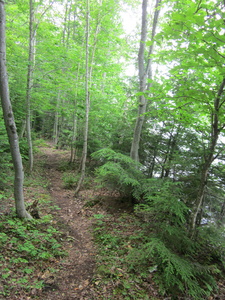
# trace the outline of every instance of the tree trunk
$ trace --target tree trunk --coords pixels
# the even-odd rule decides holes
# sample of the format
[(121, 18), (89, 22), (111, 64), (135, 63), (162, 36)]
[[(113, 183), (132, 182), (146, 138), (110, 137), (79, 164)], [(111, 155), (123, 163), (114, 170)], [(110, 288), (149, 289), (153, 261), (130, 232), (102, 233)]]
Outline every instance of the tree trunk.
[(86, 51), (85, 66), (86, 70), (85, 77), (85, 92), (86, 104), (85, 121), (84, 134), (83, 151), (82, 156), (81, 171), (81, 175), (77, 186), (75, 192), (75, 197), (78, 194), (84, 179), (85, 175), (86, 165), (87, 153), (88, 137), (89, 117), (90, 100), (89, 89), (89, 75), (90, 77), (89, 68), (89, 0), (86, 0)]
[(29, 171), (32, 172), (33, 166), (33, 149), (31, 133), (31, 93), (33, 82), (33, 76), (35, 61), (35, 54), (36, 34), (36, 30), (34, 27), (34, 5), (33, 1), (35, 0), (30, 0), (30, 14), (29, 35), (29, 56), (28, 60), (27, 81), (27, 85), (26, 102), (27, 108), (26, 122), (27, 138), (29, 153)]
[[(76, 152), (75, 145), (77, 137), (77, 118), (76, 111), (74, 111), (73, 118), (73, 134), (71, 140), (71, 150), (70, 163), (73, 163), (75, 160)], [(74, 106), (76, 107), (76, 102)]]
[(79, 61), (78, 66), (76, 78), (76, 83), (74, 99), (74, 105), (73, 122), (73, 132), (71, 140), (71, 150), (70, 163), (73, 163), (75, 161), (76, 151), (76, 145), (75, 145), (77, 138), (77, 128), (78, 118), (76, 110), (77, 104), (78, 89), (79, 73), (80, 67), (80, 63)]
[(24, 202), (23, 185), (24, 175), (21, 155), (20, 154), (19, 144), (17, 131), (14, 119), (9, 93), (8, 81), (6, 65), (6, 55), (5, 32), (5, 18), (4, 1), (0, 0), (0, 62), (0, 89), (1, 103), (3, 111), (4, 120), (10, 145), (10, 149), (15, 172), (14, 187), (14, 194), (16, 210), (16, 213), (19, 218), (26, 218), (30, 219), (32, 218), (28, 212), (26, 211)]
[(200, 183), (197, 196), (194, 204), (192, 210), (189, 220), (189, 234), (191, 238), (194, 238), (196, 234), (197, 219), (198, 215), (202, 208), (205, 190), (205, 188), (207, 184), (208, 173), (212, 163), (214, 159), (215, 151), (221, 128), (219, 128), (219, 116), (218, 116), (221, 108), (225, 101), (221, 101), (221, 97), (224, 91), (225, 83), (225, 78), (224, 78), (221, 84), (216, 97), (214, 101), (214, 111), (212, 115), (211, 130), (210, 145), (208, 149), (206, 151), (205, 160), (202, 168), (201, 173)]
[(53, 141), (54, 145), (56, 145), (57, 147), (59, 140), (59, 112), (60, 96), (60, 91), (58, 91), (56, 107), (54, 122), (53, 135)]
[(161, 178), (168, 178), (170, 174), (171, 170), (171, 164), (174, 157), (174, 154), (177, 143), (177, 139), (179, 135), (179, 126), (174, 134), (172, 129), (172, 131), (170, 134), (170, 136), (167, 147), (167, 152), (166, 152), (164, 161), (162, 167)]
[[(92, 76), (94, 61), (96, 48), (97, 46), (97, 40), (98, 34), (100, 30), (100, 22), (98, 18), (97, 20), (97, 24), (95, 30), (94, 40), (92, 53), (90, 61), (90, 68), (89, 65), (89, 13), (89, 0), (87, 0), (87, 5), (86, 26), (86, 74), (85, 78), (86, 78), (85, 82), (86, 102), (85, 126), (84, 131), (84, 137), (83, 150), (81, 164), (81, 176), (78, 183), (77, 187), (75, 191), (75, 196), (77, 195), (80, 189), (85, 176), (86, 163), (87, 157), (88, 135), (89, 119), (90, 101), (90, 97), (89, 88), (92, 84)], [(100, 1), (99, 5), (102, 5), (102, 1)]]
[[(139, 148), (142, 129), (145, 117), (146, 110), (147, 106), (147, 102), (146, 98), (144, 94), (146, 90), (149, 90), (151, 86), (152, 74), (152, 60), (151, 56), (153, 53), (154, 43), (154, 39), (158, 22), (159, 12), (160, 11), (159, 7), (161, 0), (156, 0), (154, 16), (152, 28), (151, 39), (151, 44), (149, 48), (148, 55), (148, 61), (145, 67), (145, 45), (147, 37), (147, 12), (148, 0), (143, 0), (142, 5), (142, 25), (140, 45), (139, 49), (138, 58), (139, 80), (139, 91), (141, 94), (139, 98), (139, 102), (138, 115), (135, 126), (131, 148), (130, 155), (131, 158), (136, 161), (139, 161)], [(149, 80), (147, 83), (147, 78)]]

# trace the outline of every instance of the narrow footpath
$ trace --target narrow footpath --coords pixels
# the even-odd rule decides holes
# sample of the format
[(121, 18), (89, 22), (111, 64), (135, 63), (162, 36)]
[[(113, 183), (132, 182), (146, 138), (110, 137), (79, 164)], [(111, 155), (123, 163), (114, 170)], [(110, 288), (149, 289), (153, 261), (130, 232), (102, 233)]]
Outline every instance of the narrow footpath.
[(46, 274), (46, 286), (43, 292), (43, 299), (48, 300), (65, 300), (80, 299), (78, 300), (96, 299), (96, 297), (91, 280), (93, 276), (95, 267), (94, 254), (94, 247), (91, 232), (91, 212), (83, 208), (85, 202), (78, 198), (74, 198), (74, 191), (64, 189), (63, 186), (62, 177), (63, 173), (59, 170), (60, 164), (69, 160), (69, 151), (55, 149), (51, 147), (41, 147), (42, 159), (45, 161), (43, 170), (48, 181), (53, 204), (57, 205), (61, 209), (54, 211), (54, 217), (60, 222), (62, 227), (65, 232), (68, 241), (66, 243), (66, 250), (69, 256), (59, 261), (58, 272), (55, 274)]

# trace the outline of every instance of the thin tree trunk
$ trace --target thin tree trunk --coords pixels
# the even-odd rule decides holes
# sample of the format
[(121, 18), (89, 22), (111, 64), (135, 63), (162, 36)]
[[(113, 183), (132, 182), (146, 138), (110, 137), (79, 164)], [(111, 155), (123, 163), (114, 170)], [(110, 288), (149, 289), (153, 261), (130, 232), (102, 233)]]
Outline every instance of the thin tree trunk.
[(76, 82), (75, 93), (74, 106), (73, 123), (73, 134), (71, 140), (71, 152), (70, 161), (72, 164), (75, 159), (75, 155), (76, 151), (75, 144), (77, 137), (77, 123), (78, 119), (76, 111), (77, 103), (78, 88), (79, 74), (80, 66), (80, 62), (79, 62), (77, 71)]
[(189, 234), (191, 238), (194, 238), (196, 234), (197, 219), (198, 215), (202, 208), (205, 190), (207, 183), (208, 173), (212, 163), (214, 159), (215, 151), (221, 128), (219, 128), (219, 116), (220, 109), (224, 103), (224, 101), (221, 102), (221, 96), (223, 95), (225, 84), (225, 78), (224, 78), (221, 84), (216, 97), (214, 101), (214, 111), (212, 115), (210, 145), (208, 149), (206, 150), (205, 161), (202, 168), (201, 174), (200, 183), (196, 199), (194, 204), (192, 210), (189, 220)]
[(32, 172), (33, 166), (33, 149), (31, 133), (31, 93), (33, 82), (33, 75), (35, 63), (35, 54), (36, 34), (36, 30), (34, 27), (34, 0), (30, 0), (30, 14), (29, 35), (29, 56), (28, 61), (27, 82), (27, 91), (26, 98), (27, 108), (26, 123), (27, 137), (29, 153), (29, 171)]
[(54, 129), (53, 136), (53, 141), (55, 145), (57, 145), (59, 140), (59, 112), (60, 96), (60, 91), (58, 91), (57, 100), (56, 106), (55, 117), (54, 122), (54, 126), (53, 131)]
[(77, 186), (75, 192), (75, 196), (77, 196), (83, 182), (85, 175), (86, 165), (87, 153), (88, 137), (89, 117), (90, 98), (89, 91), (89, 63), (89, 0), (86, 0), (86, 49), (85, 54), (86, 52), (85, 65), (86, 70), (85, 77), (85, 90), (86, 106), (85, 119), (84, 136), (83, 149), (82, 158), (81, 171), (81, 175)]
[(154, 39), (155, 37), (159, 14), (160, 9), (159, 8), (161, 0), (156, 0), (154, 16), (152, 28), (151, 39), (151, 45), (148, 52), (148, 60), (145, 68), (145, 49), (146, 45), (145, 45), (147, 37), (147, 12), (148, 0), (143, 0), (142, 5), (142, 24), (141, 37), (138, 58), (139, 80), (139, 91), (141, 94), (139, 98), (138, 116), (136, 120), (131, 148), (130, 155), (131, 158), (136, 161), (139, 161), (139, 148), (142, 129), (145, 117), (146, 110), (147, 106), (147, 101), (145, 97), (144, 92), (151, 88), (151, 83), (147, 83), (147, 79), (152, 79), (152, 60), (151, 55), (153, 54), (154, 44)]
[(15, 173), (14, 184), (14, 194), (16, 210), (16, 213), (19, 218), (26, 218), (30, 219), (32, 218), (25, 208), (24, 200), (23, 187), (24, 175), (21, 155), (20, 154), (19, 144), (17, 131), (14, 119), (9, 93), (8, 81), (6, 65), (6, 55), (5, 32), (5, 18), (4, 1), (0, 0), (0, 62), (0, 88), (1, 104), (2, 106), (5, 125), (7, 131), (14, 168)]
[(156, 147), (153, 152), (153, 155), (150, 165), (148, 172), (148, 178), (152, 178), (153, 176), (153, 174), (155, 166), (157, 153), (158, 149)]
[(69, 45), (70, 36), (71, 32), (70, 28), (71, 18), (72, 6), (72, 2), (71, 2), (69, 7), (68, 14), (68, 23), (67, 21), (68, 27), (67, 33), (66, 44), (67, 49)]
[[(83, 150), (81, 164), (81, 176), (76, 189), (75, 192), (75, 196), (77, 195), (80, 189), (85, 176), (86, 163), (87, 157), (88, 135), (89, 119), (90, 101), (90, 97), (89, 88), (92, 84), (92, 76), (94, 61), (96, 48), (97, 46), (97, 40), (98, 34), (100, 30), (100, 22), (98, 19), (95, 31), (93, 47), (90, 64), (90, 68), (89, 65), (89, 13), (89, 0), (87, 0), (87, 10), (86, 31), (86, 78), (85, 82), (86, 100), (86, 111), (85, 120), (84, 137)], [(98, 4), (102, 5), (102, 1)]]
[(68, 9), (68, 5), (69, 5), (67, 0), (66, 4), (66, 8), (64, 18), (64, 24), (62, 34), (62, 41), (63, 45), (65, 45), (66, 35), (66, 28), (67, 30), (66, 26), (67, 22)]
[[(71, 148), (70, 163), (73, 163), (75, 160), (76, 153), (75, 148), (76, 139), (77, 135), (77, 119), (76, 112), (74, 112), (73, 121), (73, 134), (71, 140)], [(76, 108), (76, 103), (75, 106)]]
[(25, 119), (22, 121), (21, 130), (19, 135), (19, 139), (22, 139), (25, 133), (26, 127), (26, 121)]
[(161, 178), (168, 178), (171, 171), (171, 163), (173, 159), (176, 146), (177, 142), (177, 138), (179, 134), (179, 128), (178, 126), (176, 133), (174, 134), (171, 132), (167, 147), (167, 152), (165, 156), (165, 159), (163, 163), (162, 169)]

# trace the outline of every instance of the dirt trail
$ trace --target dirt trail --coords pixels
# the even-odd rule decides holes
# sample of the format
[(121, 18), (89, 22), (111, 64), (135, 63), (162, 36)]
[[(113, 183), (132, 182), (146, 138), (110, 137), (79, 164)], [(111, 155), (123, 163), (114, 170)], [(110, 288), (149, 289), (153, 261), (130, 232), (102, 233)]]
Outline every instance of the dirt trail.
[[(49, 147), (41, 147), (41, 161), (45, 160), (43, 171), (48, 181), (53, 204), (56, 204), (60, 209), (53, 212), (54, 217), (56, 224), (59, 223), (65, 235), (65, 239), (63, 243), (69, 256), (57, 261), (57, 266), (53, 266), (59, 271), (55, 273), (48, 271), (42, 277), (46, 286), (42, 289), (41, 296), (37, 299), (46, 300), (92, 300), (103, 299), (123, 299), (123, 295), (113, 296), (110, 292), (110, 287), (104, 286), (101, 291), (97, 289), (92, 281), (95, 269), (95, 250), (91, 232), (92, 224), (91, 216), (95, 213), (105, 213), (112, 210), (118, 212), (124, 209), (124, 204), (120, 207), (118, 202), (113, 203), (112, 198), (110, 198), (110, 203), (107, 204), (107, 197), (104, 206), (92, 208), (84, 207), (86, 201), (81, 199), (89, 200), (93, 196), (92, 191), (82, 191), (81, 197), (74, 198), (74, 190), (67, 190), (63, 188), (62, 176), (63, 172), (58, 169), (64, 162), (68, 162), (70, 154), (69, 151), (54, 149), (50, 144)], [(148, 286), (149, 297), (153, 299), (170, 299), (170, 297), (164, 298), (158, 294), (157, 287), (152, 281)], [(219, 293), (209, 299), (224, 299), (224, 281), (219, 282)], [(125, 211), (129, 211), (129, 207), (125, 207)]]
[(76, 299), (96, 299), (94, 293), (91, 282), (93, 275), (95, 266), (94, 255), (94, 247), (90, 230), (91, 226), (91, 221), (89, 212), (83, 209), (84, 202), (78, 198), (74, 198), (74, 190), (67, 190), (63, 189), (62, 174), (58, 169), (63, 160), (68, 161), (70, 152), (62, 150), (57, 150), (49, 147), (45, 147), (41, 149), (45, 161), (44, 168), (45, 173), (50, 185), (49, 187), (53, 202), (61, 209), (55, 212), (55, 218), (59, 220), (65, 230), (65, 234), (70, 238), (66, 246), (69, 256), (59, 262), (59, 271), (55, 274), (46, 274), (46, 286), (44, 290), (44, 299), (46, 300), (55, 299), (65, 300)]

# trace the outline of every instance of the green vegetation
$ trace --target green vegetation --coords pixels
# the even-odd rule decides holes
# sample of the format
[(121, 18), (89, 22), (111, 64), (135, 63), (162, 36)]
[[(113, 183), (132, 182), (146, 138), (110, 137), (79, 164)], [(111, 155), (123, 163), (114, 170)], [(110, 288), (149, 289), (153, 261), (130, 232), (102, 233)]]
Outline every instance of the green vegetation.
[[(158, 229), (158, 233), (152, 226), (152, 222), (146, 223), (142, 219), (126, 214), (115, 214), (114, 216), (107, 214), (105, 215), (94, 215), (95, 220), (94, 237), (99, 249), (97, 254), (97, 269), (95, 277), (96, 286), (100, 290), (105, 284), (113, 295), (123, 295), (125, 299), (153, 299), (149, 288), (153, 285), (158, 292), (158, 295), (171, 296), (175, 299), (178, 297), (191, 297), (191, 299), (206, 299), (211, 293), (216, 291), (216, 283), (215, 278), (219, 279), (223, 272), (223, 261), (224, 245), (217, 246), (219, 241), (216, 238), (210, 245), (205, 237), (205, 231), (202, 232), (198, 242), (193, 243), (187, 236), (185, 232), (181, 233), (177, 236), (175, 232), (169, 234), (165, 237), (160, 236), (160, 231), (163, 227), (167, 232), (166, 224), (162, 225)], [(213, 238), (215, 233), (210, 236)]]
[[(109, 294), (119, 298), (120, 299), (145, 299), (149, 299), (148, 294), (147, 285), (145, 285), (143, 279), (146, 277), (141, 275), (141, 270), (137, 270), (136, 274), (129, 270), (129, 260), (127, 259), (131, 249), (138, 244), (142, 237), (143, 224), (141, 224), (133, 215), (133, 217), (127, 214), (116, 215), (116, 223), (115, 221), (115, 217), (109, 214), (104, 215), (94, 215), (95, 222), (94, 233), (95, 240), (98, 246), (97, 261), (97, 267), (96, 274), (94, 279), (96, 288), (100, 290), (105, 286)], [(105, 299), (103, 294), (101, 299)]]
[[(191, 299), (204, 299), (217, 289), (215, 277), (224, 274), (223, 258), (225, 243), (219, 240), (219, 236), (225, 232), (222, 228), (216, 228), (209, 225), (201, 228), (195, 241), (191, 238), (187, 229), (189, 210), (188, 206), (184, 203), (183, 182), (174, 182), (169, 179), (145, 179), (141, 176), (137, 176), (131, 192), (139, 203), (135, 207), (135, 214), (140, 219), (130, 216), (123, 219), (124, 224), (119, 223), (111, 224), (113, 217), (101, 215), (95, 215), (95, 239), (100, 249), (98, 275), (105, 280), (111, 280), (111, 284), (121, 286), (112, 292), (118, 291), (129, 299), (141, 299), (141, 296), (135, 293), (134, 278), (140, 278), (144, 281), (150, 276), (158, 284), (160, 292), (164, 295), (172, 295), (175, 299), (179, 296), (191, 297)], [(124, 197), (124, 192), (133, 180), (119, 180), (120, 186), (118, 190), (118, 181), (113, 179), (128, 177), (126, 162), (131, 158), (110, 151), (102, 150), (92, 156), (100, 158), (106, 164), (97, 168), (97, 178), (108, 187), (108, 177), (111, 184), (111, 189), (116, 188)], [(115, 172), (118, 162), (112, 168), (108, 168), (108, 161), (115, 160), (116, 156), (120, 158), (119, 163), (120, 173)], [(125, 286), (129, 283), (134, 294), (133, 296), (127, 294)], [(132, 225), (136, 223), (140, 228), (136, 233)], [(120, 275), (118, 270), (122, 270), (127, 275)], [(147, 290), (143, 289), (145, 298), (148, 294)], [(138, 172), (134, 164), (133, 171)], [(131, 234), (126, 235), (127, 231)]]
[(15, 214), (15, 210), (13, 205), (12, 192), (12, 186), (10, 185), (12, 169), (9, 169), (5, 181), (4, 189), (0, 195), (0, 204), (2, 209), (0, 215), (0, 246), (1, 250), (0, 259), (0, 279), (1, 283), (0, 294), (0, 298), (11, 298), (22, 293), (23, 295), (30, 294), (32, 290), (33, 295), (37, 295), (45, 288), (46, 282), (45, 274), (50, 272), (52, 274), (58, 271), (56, 266), (56, 262), (67, 254), (63, 247), (62, 242), (66, 238), (53, 218), (51, 214), (54, 210), (59, 209), (52, 201), (50, 196), (47, 190), (48, 182), (42, 175), (41, 169), (43, 162), (40, 162), (40, 166), (36, 166), (35, 172), (31, 175), (26, 177), (24, 187), (26, 199), (30, 199), (27, 205), (28, 210), (34, 201), (38, 201), (38, 209), (41, 219), (24, 220), (18, 219)]
[[(5, 126), (0, 107), (0, 163), (1, 243), (8, 246), (5, 250), (6, 263), (1, 265), (2, 279), (6, 281), (12, 277), (11, 287), (1, 291), (2, 295), (16, 291), (16, 284), (24, 285), (30, 274), (32, 279), (30, 286), (39, 288), (41, 282), (35, 275), (35, 266), (41, 263), (45, 270), (49, 261), (61, 255), (58, 235), (44, 217), (37, 221), (26, 222), (14, 218), (13, 181), (13, 163), (22, 156), (25, 171), (24, 196), (22, 192), (23, 178), (23, 167), (20, 163), (20, 175), (16, 177), (14, 198), (20, 197), (21, 210), (16, 208), (16, 214), (21, 218), (30, 218), (26, 210), (35, 201), (39, 202), (43, 215), (49, 215), (53, 205), (46, 190), (51, 185), (40, 176), (41, 172), (35, 161), (32, 172), (33, 151), (36, 155), (39, 147), (48, 147), (47, 140), (54, 144), (54, 151), (70, 151), (67, 161), (60, 164), (57, 171), (62, 171), (64, 188), (73, 189), (79, 201), (79, 190), (94, 188), (91, 198), (84, 201), (85, 208), (92, 209), (115, 196), (118, 205), (125, 202), (130, 208), (129, 214), (111, 216), (101, 211), (96, 213), (94, 235), (99, 249), (98, 264), (95, 287), (101, 289), (105, 282), (114, 296), (126, 299), (152, 299), (150, 285), (154, 284), (164, 297), (202, 299), (213, 296), (224, 275), (225, 175), (225, 159), (224, 144), (225, 136), (224, 1), (214, 0), (147, 1), (123, 0), (87, 0), (83, 1), (67, 0), (53, 2), (32, 0), (0, 2), (6, 11), (6, 41), (7, 63), (2, 59), (3, 65), (7, 67), (11, 104), (19, 137), (20, 151), (15, 152), (16, 160), (9, 154), (18, 147), (10, 147), (6, 131), (15, 135), (16, 130)], [(131, 16), (128, 28), (124, 20)], [(47, 162), (41, 161), (41, 167), (48, 166)], [(19, 281), (14, 276), (25, 274)], [(6, 113), (6, 119), (12, 117), (12, 113)], [(0, 88), (1, 92), (6, 85), (5, 81)], [(96, 192), (100, 194), (99, 198), (92, 195)], [(14, 137), (10, 141), (19, 141)], [(4, 45), (2, 37), (0, 45)]]
[(66, 254), (61, 245), (61, 238), (62, 234), (56, 228), (51, 225), (51, 216), (45, 216), (39, 220), (23, 221), (11, 216), (6, 216), (2, 215), (0, 218), (0, 242), (1, 252), (0, 259), (1, 281), (3, 284), (3, 290), (0, 291), (2, 297), (16, 294), (22, 290), (29, 291), (33, 289), (36, 290), (41, 290), (45, 284), (42, 275), (47, 270), (58, 271), (51, 267), (52, 263)]
[[(79, 174), (75, 175), (74, 172), (75, 171), (65, 171), (62, 178), (64, 184), (64, 188), (67, 189), (74, 189), (76, 186), (79, 180)], [(91, 178), (87, 176), (86, 176), (83, 183), (83, 187), (84, 189), (88, 189), (91, 185)]]
[(92, 158), (102, 163), (102, 166), (96, 169), (96, 181), (102, 184), (108, 188), (116, 191), (120, 193), (125, 197), (129, 198), (133, 196), (133, 190), (139, 186), (139, 179), (143, 177), (142, 173), (140, 169), (142, 165), (133, 161), (130, 157), (106, 148), (93, 153)]

